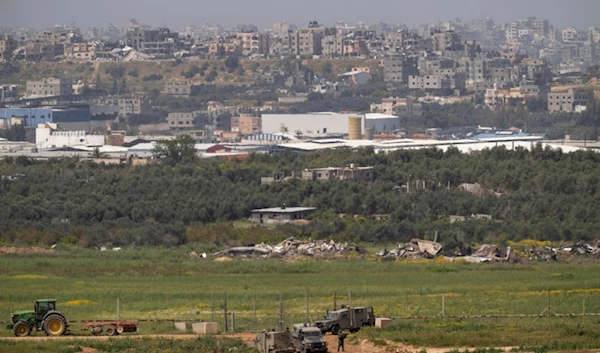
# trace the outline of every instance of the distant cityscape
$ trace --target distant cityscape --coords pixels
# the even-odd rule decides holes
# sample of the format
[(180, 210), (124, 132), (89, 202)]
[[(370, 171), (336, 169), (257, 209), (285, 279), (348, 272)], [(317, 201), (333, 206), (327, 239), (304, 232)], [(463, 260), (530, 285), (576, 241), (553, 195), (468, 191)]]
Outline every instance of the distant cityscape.
[[(584, 113), (594, 99), (594, 91), (584, 85), (598, 78), (600, 27), (581, 30), (573, 27), (561, 29), (544, 19), (530, 17), (500, 25), (490, 19), (440, 22), (413, 28), (399, 24), (336, 23), (329, 26), (313, 20), (305, 26), (285, 22), (275, 23), (268, 31), (251, 24), (241, 24), (234, 28), (224, 28), (218, 25), (188, 26), (179, 31), (164, 27), (154, 28), (133, 19), (123, 26), (81, 29), (74, 25), (59, 25), (41, 30), (0, 28), (0, 57), (4, 74), (0, 81), (0, 130), (20, 125), (27, 130), (47, 129), (30, 138), (30, 147), (5, 143), (5, 149), (38, 151), (80, 147), (87, 151), (93, 146), (116, 145), (120, 147), (142, 136), (190, 134), (201, 143), (224, 143), (299, 140), (329, 137), (373, 140), (384, 135), (388, 139), (407, 137), (408, 131), (401, 127), (403, 120), (423, 117), (424, 105), (469, 102), (497, 111), (509, 106), (525, 105), (531, 99), (539, 99), (548, 113)], [(319, 97), (343, 97), (346, 90), (375, 85), (403, 95), (379, 98), (362, 110), (346, 108), (323, 115), (320, 111), (303, 112), (302, 119), (289, 107)], [(225, 74), (244, 78), (244, 82), (228, 82), (232, 85), (247, 87), (246, 97), (269, 96), (269, 100), (258, 99), (252, 104), (229, 104), (226, 96), (200, 104), (195, 110), (168, 105), (156, 108), (160, 96), (172, 99), (194, 99), (205, 85), (227, 85), (216, 80)], [(11, 68), (24, 62), (104, 65), (113, 82), (102, 83), (97, 65), (89, 79), (73, 75), (46, 75), (43, 70), (23, 82), (10, 82)], [(142, 78), (159, 89), (129, 89), (129, 80), (137, 77), (138, 73), (120, 66), (136, 62), (198, 63), (175, 79), (168, 79), (157, 73)], [(444, 135), (435, 129), (420, 132), (424, 137), (439, 139)], [(333, 72), (333, 63), (354, 60), (340, 72)], [(307, 62), (323, 62), (319, 75), (309, 68)], [(465, 136), (490, 130), (465, 131)], [(351, 131), (353, 123), (360, 126), (360, 132)], [(520, 128), (511, 127), (511, 133), (522, 133)], [(224, 61), (218, 69), (211, 62)], [(131, 116), (142, 117), (134, 124)], [(359, 122), (350, 121), (354, 117), (362, 118)], [(506, 135), (506, 125), (500, 132)]]

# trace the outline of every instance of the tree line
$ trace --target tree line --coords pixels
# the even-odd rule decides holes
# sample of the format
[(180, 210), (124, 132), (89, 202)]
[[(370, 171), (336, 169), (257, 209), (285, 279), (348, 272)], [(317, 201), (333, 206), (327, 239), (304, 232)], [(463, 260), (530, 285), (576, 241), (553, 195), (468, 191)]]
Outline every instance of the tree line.
[[(334, 239), (344, 241), (390, 244), (407, 241), (413, 237), (432, 238), (436, 231), (449, 252), (453, 247), (485, 242), (500, 243), (507, 240), (536, 239), (568, 242), (596, 238), (600, 224), (600, 155), (589, 150), (566, 154), (537, 145), (533, 150), (496, 148), (465, 154), (451, 148), (446, 152), (436, 149), (374, 153), (373, 149), (324, 151), (302, 154), (287, 152), (272, 154), (252, 154), (245, 160), (215, 158), (205, 159), (189, 158), (164, 146), (162, 163), (140, 167), (108, 166), (74, 158), (34, 161), (23, 157), (3, 159), (0, 163), (0, 235), (3, 242), (21, 244), (49, 244), (60, 241), (92, 247), (107, 243), (116, 245), (154, 245), (177, 246), (188, 242), (207, 241), (216, 246), (228, 243), (274, 241), (290, 236)], [(338, 181), (315, 182), (298, 179), (261, 186), (260, 177), (277, 172), (299, 175), (306, 167), (347, 166), (352, 163), (358, 166), (375, 166), (375, 181)], [(285, 202), (288, 206), (309, 206), (318, 208), (310, 224), (299, 226), (280, 226), (273, 229), (261, 227), (235, 227), (232, 221), (248, 219), (251, 209), (277, 206)], [(481, 184), (481, 192), (471, 194), (460, 187), (464, 183)], [(493, 220), (469, 220), (472, 214), (489, 214)], [(449, 223), (449, 215), (465, 216), (468, 221)], [(377, 221), (370, 216), (387, 215)], [(412, 185), (410, 194), (406, 192), (406, 184)], [(171, 152), (177, 160), (168, 159)]]

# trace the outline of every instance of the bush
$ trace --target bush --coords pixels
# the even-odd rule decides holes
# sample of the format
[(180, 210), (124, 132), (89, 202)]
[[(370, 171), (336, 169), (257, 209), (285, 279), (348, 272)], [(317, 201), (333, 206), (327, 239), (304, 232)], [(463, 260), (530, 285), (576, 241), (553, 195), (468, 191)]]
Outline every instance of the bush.
[(203, 71), (204, 70), (202, 70), (196, 66), (192, 66), (188, 71), (182, 71), (182, 75), (186, 78), (192, 78), (197, 74)]
[(122, 66), (112, 66), (107, 68), (106, 67), (105, 73), (109, 74), (113, 79), (119, 79), (123, 77), (125, 73), (126, 69)]
[(229, 69), (234, 70), (238, 68), (239, 64), (239, 58), (236, 56), (229, 56), (225, 61), (225, 67), (227, 67)]
[(163, 76), (158, 74), (151, 74), (153, 75), (144, 76), (142, 79), (142, 81), (146, 82), (147, 81), (159, 81), (163, 79)]
[(218, 75), (217, 71), (213, 69), (206, 77), (206, 81), (208, 82), (212, 82), (215, 81), (218, 76)]

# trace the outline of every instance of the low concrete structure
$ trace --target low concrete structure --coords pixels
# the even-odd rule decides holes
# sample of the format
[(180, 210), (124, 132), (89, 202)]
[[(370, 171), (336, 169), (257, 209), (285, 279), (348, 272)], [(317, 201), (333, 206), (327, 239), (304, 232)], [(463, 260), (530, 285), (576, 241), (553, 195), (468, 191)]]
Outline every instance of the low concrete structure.
[(183, 331), (183, 332), (187, 331), (187, 326), (186, 322), (175, 322), (174, 325), (175, 329), (179, 331)]
[(193, 333), (200, 334), (217, 334), (217, 323), (215, 322), (202, 322), (200, 323), (193, 323), (192, 325), (192, 329)]
[(392, 319), (388, 318), (376, 318), (375, 321), (375, 327), (380, 328), (385, 328), (391, 325), (392, 323)]
[(310, 214), (314, 212), (317, 209), (313, 207), (286, 207), (284, 204), (282, 207), (258, 209), (251, 210), (251, 221), (261, 223), (286, 223), (304, 219)]
[(356, 167), (352, 165), (348, 167), (330, 167), (324, 168), (306, 169), (302, 171), (302, 180), (318, 181), (339, 180), (363, 180), (372, 181), (374, 178), (374, 167), (370, 166), (366, 167)]

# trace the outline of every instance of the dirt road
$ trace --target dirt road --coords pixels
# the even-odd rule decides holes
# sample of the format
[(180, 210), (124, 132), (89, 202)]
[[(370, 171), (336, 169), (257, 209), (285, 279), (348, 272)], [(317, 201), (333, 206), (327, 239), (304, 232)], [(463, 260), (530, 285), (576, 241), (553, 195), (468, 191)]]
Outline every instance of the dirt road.
[[(108, 336), (104, 335), (96, 336), (70, 336), (49, 337), (40, 334), (29, 337), (0, 337), (0, 340), (18, 341), (25, 340), (29, 341), (58, 340), (64, 341), (83, 340), (133, 339), (150, 338), (158, 338), (180, 340), (193, 339), (199, 336), (191, 334), (164, 334), (148, 335), (126, 334), (118, 336)], [(417, 353), (423, 350), (424, 347), (414, 347), (394, 342), (381, 340), (386, 343), (377, 345), (367, 340), (358, 340), (349, 335), (345, 342), (345, 352), (350, 353), (362, 353), (366, 352), (373, 353)], [(237, 338), (250, 345), (251, 345), (256, 335), (255, 333), (240, 333), (231, 335), (219, 335), (219, 337)], [(328, 334), (324, 337), (328, 344), (329, 352), (336, 352), (338, 341), (335, 335)], [(425, 347), (427, 353), (443, 353), (458, 349), (455, 347), (437, 348), (429, 347)], [(90, 353), (96, 351), (83, 348), (85, 353)], [(464, 351), (467, 347), (458, 347), (459, 351)], [(512, 347), (505, 347), (504, 351), (509, 352)]]

